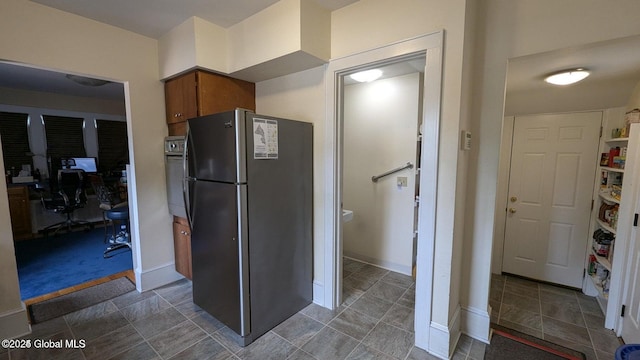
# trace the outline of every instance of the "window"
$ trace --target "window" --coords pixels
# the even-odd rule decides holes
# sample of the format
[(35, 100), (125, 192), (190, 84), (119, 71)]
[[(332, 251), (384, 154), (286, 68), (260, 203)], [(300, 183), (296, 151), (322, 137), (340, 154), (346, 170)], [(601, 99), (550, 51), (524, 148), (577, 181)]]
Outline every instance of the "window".
[(84, 145), (83, 128), (84, 119), (80, 118), (65, 117), (59, 116), (43, 115), (45, 127), (47, 146), (47, 156), (53, 159), (72, 157), (86, 157), (86, 153)]
[(30, 151), (28, 133), (28, 114), (4, 112), (0, 112), (0, 136), (2, 140), (2, 148), (5, 171), (9, 171), (13, 168), (16, 173), (21, 170), (23, 164), (28, 164), (32, 166), (32, 156)]
[(125, 169), (125, 165), (129, 162), (128, 144), (126, 122), (122, 121), (102, 120), (97, 120), (98, 152), (99, 171), (105, 173), (122, 170)]

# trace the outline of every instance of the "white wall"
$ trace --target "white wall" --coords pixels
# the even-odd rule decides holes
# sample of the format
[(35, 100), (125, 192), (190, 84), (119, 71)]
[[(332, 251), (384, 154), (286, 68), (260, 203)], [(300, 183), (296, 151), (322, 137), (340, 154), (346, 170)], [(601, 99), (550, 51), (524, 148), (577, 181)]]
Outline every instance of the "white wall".
[[(172, 229), (166, 198), (163, 147), (163, 140), (167, 133), (165, 121), (163, 84), (159, 80), (158, 52), (157, 41), (88, 19), (60, 11), (28, 1), (18, 0), (5, 0), (0, 3), (0, 58), (34, 65), (42, 68), (103, 78), (125, 83), (126, 110), (130, 153), (134, 163), (131, 167), (130, 191), (132, 207), (132, 237), (137, 248), (134, 252), (134, 266), (139, 288), (146, 289), (180, 278), (174, 269)], [(0, 316), (18, 311), (22, 308), (17, 287), (17, 273), (15, 263), (12, 238), (9, 230), (3, 230), (4, 234), (0, 239), (0, 261), (3, 270), (0, 274), (2, 293), (0, 297)], [(0, 188), (0, 229), (10, 229), (10, 218), (8, 213), (6, 189), (3, 184)], [(6, 322), (0, 321), (0, 332), (4, 335), (18, 335)]]
[(635, 16), (640, 9), (640, 3), (633, 0), (622, 0), (606, 3), (596, 0), (567, 0), (563, 1), (545, 0), (532, 1), (524, 0), (480, 0), (477, 51), (475, 62), (475, 92), (478, 96), (472, 105), (472, 112), (479, 120), (473, 123), (473, 133), (478, 135), (478, 146), (472, 149), (470, 162), (480, 164), (475, 168), (470, 169), (468, 194), (469, 202), (473, 204), (472, 217), (467, 218), (464, 226), (469, 230), (465, 235), (465, 247), (470, 249), (468, 262), (475, 265), (466, 268), (463, 278), (474, 279), (469, 283), (481, 285), (463, 288), (470, 306), (481, 308), (487, 304), (490, 262), (493, 237), (494, 211), (500, 211), (500, 206), (496, 206), (496, 186), (498, 178), (498, 165), (504, 104), (504, 94), (508, 59), (521, 56), (637, 34), (640, 30)]
[(313, 220), (314, 228), (313, 236), (314, 272), (314, 301), (321, 304), (323, 300), (317, 297), (322, 295), (324, 284), (323, 272), (325, 235), (324, 221), (325, 193), (325, 172), (324, 168), (325, 144), (325, 105), (324, 101), (325, 89), (324, 79), (326, 67), (321, 66), (316, 68), (297, 73), (261, 82), (256, 84), (256, 112), (313, 123), (314, 182), (313, 187), (314, 216)]
[[(420, 72), (367, 83), (344, 86), (343, 208), (355, 211), (353, 221), (343, 224), (343, 254), (347, 256), (380, 266), (398, 272), (411, 275), (413, 262), (416, 168), (408, 169), (381, 179), (375, 183), (371, 181), (371, 176), (402, 166), (409, 162), (415, 165), (420, 101)], [(397, 177), (407, 177), (407, 187), (397, 187)]]
[(316, 67), (327, 62), (330, 55), (330, 12), (313, 0), (280, 0), (263, 10), (227, 28), (223, 28), (205, 21), (197, 17), (193, 17), (171, 30), (159, 40), (159, 52), (161, 76), (164, 79), (197, 67), (228, 74), (248, 81), (257, 82)]

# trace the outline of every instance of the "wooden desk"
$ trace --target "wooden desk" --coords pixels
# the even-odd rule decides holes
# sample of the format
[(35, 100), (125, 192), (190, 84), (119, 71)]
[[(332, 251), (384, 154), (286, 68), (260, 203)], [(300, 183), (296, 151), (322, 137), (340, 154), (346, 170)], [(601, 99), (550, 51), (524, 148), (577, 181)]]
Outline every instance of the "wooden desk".
[(31, 224), (31, 215), (29, 195), (29, 190), (27, 185), (9, 185), (7, 188), (12, 229), (14, 240), (20, 240), (29, 239), (32, 237)]

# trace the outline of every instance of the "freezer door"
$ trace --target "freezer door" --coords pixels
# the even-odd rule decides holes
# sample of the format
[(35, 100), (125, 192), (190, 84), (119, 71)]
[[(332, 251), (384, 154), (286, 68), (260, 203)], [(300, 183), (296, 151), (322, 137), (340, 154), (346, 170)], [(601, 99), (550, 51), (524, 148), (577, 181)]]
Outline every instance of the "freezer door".
[(195, 118), (188, 120), (188, 145), (189, 176), (198, 179), (232, 183), (246, 183), (245, 170), (246, 169), (244, 140), (245, 136), (245, 128), (244, 115), (246, 110), (237, 110)]
[(191, 181), (193, 230), (191, 238), (193, 283), (193, 302), (240, 335), (245, 337), (250, 331), (250, 318), (248, 300), (247, 262), (243, 260), (246, 256), (246, 215), (243, 211), (246, 207), (238, 203), (246, 200), (246, 186), (204, 181)]

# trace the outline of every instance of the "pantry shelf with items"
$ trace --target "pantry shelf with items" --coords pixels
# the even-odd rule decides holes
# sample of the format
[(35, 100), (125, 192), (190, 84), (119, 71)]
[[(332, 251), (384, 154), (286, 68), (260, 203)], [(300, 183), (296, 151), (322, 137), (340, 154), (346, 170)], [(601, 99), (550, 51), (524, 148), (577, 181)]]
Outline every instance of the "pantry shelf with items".
[[(616, 248), (625, 249), (621, 242), (627, 237), (630, 230), (632, 221), (629, 215), (629, 210), (633, 191), (629, 187), (633, 183), (631, 175), (633, 159), (627, 156), (633, 156), (630, 148), (636, 149), (638, 145), (633, 136), (637, 136), (636, 124), (632, 124), (630, 117), (625, 115), (624, 109), (609, 109), (605, 114), (603, 125), (603, 134), (600, 146), (600, 160), (594, 193), (594, 199), (592, 215), (591, 236), (588, 247), (583, 290), (586, 294), (595, 297), (605, 316), (605, 327), (613, 329), (615, 320), (617, 304), (622, 293), (620, 281), (621, 261), (615, 262), (624, 255), (622, 251), (616, 257)], [(630, 136), (632, 130), (634, 135)]]

